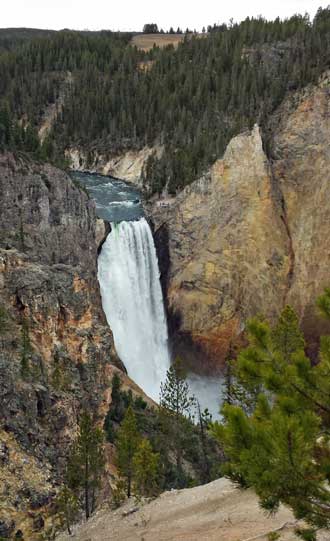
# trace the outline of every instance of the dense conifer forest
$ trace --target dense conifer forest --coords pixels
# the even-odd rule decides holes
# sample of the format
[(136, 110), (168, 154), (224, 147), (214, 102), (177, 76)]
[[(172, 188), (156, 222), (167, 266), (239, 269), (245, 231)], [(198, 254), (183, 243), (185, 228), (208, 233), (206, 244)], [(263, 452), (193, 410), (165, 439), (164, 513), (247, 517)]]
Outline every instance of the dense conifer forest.
[[(0, 146), (31, 153), (37, 158), (65, 165), (64, 150), (70, 146), (79, 146), (92, 154), (93, 150), (110, 155), (128, 149), (160, 145), (165, 149), (161, 157), (151, 156), (143, 174), (154, 192), (159, 192), (167, 185), (170, 193), (174, 193), (201, 175), (214, 160), (221, 157), (230, 138), (257, 122), (265, 128), (270, 113), (280, 104), (286, 94), (316, 80), (329, 67), (330, 37), (330, 9), (319, 9), (313, 21), (307, 16), (298, 15), (286, 20), (247, 19), (239, 24), (210, 26), (203, 38), (189, 33), (178, 47), (154, 48), (148, 53), (130, 45), (131, 34), (105, 32), (76, 32), (65, 30), (60, 32), (6, 31), (0, 36)], [(41, 147), (36, 134), (47, 105), (54, 103), (61, 94), (65, 96), (63, 110)]]

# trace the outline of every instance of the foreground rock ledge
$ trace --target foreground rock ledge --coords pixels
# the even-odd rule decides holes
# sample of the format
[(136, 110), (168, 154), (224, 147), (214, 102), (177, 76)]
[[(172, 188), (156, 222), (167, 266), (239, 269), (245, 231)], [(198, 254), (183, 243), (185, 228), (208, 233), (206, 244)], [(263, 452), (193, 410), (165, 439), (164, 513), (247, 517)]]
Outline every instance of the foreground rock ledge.
[[(256, 540), (267, 541), (267, 536), (270, 532), (278, 530), (281, 535), (281, 541), (297, 541), (294, 531), (297, 524), (292, 514), (288, 509), (281, 507), (279, 511), (274, 517), (268, 518), (259, 506), (257, 498), (252, 490), (238, 490), (228, 479), (219, 479), (206, 485), (184, 490), (165, 492), (149, 504), (139, 505), (135, 512), (126, 514), (135, 508), (135, 502), (130, 501), (116, 511), (100, 510), (89, 522), (76, 527), (73, 538), (78, 541), (156, 541), (249, 541)], [(56, 541), (69, 541), (72, 537), (63, 534), (58, 537)], [(326, 541), (326, 534), (319, 534), (319, 541)]]

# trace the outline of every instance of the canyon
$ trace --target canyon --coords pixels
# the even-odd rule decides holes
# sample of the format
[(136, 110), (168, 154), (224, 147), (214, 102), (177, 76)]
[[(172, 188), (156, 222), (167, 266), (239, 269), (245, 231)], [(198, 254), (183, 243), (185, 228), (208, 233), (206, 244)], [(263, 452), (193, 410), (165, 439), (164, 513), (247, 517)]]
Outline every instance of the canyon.
[[(328, 331), (327, 324), (320, 321), (315, 306), (315, 299), (329, 283), (329, 231), (330, 209), (328, 194), (330, 155), (327, 143), (330, 135), (330, 106), (329, 75), (325, 74), (318, 84), (290, 94), (269, 120), (264, 133), (257, 125), (231, 139), (222, 159), (216, 160), (210, 170), (174, 197), (154, 197), (144, 205), (154, 231), (173, 352), (182, 356), (187, 366), (205, 375), (222, 372), (226, 361), (244, 341), (246, 320), (259, 313), (273, 321), (285, 304), (290, 303), (298, 313), (311, 355), (316, 355), (320, 335)], [(2, 306), (9, 317), (0, 340), (0, 384), (2, 415), (0, 456), (2, 485), (0, 535), (13, 535), (21, 530), (31, 536), (51, 524), (51, 505), (63, 473), (65, 451), (77, 431), (78, 414), (84, 406), (93, 411), (101, 427), (110, 402), (110, 383), (114, 373), (120, 373), (126, 387), (139, 394), (143, 393), (125, 374), (125, 369), (115, 350), (112, 334), (103, 313), (97, 275), (97, 253), (108, 232), (107, 225), (96, 217), (95, 205), (82, 188), (65, 173), (52, 166), (34, 163), (25, 157), (5, 152), (0, 156), (1, 224), (0, 247), (0, 282)], [(88, 157), (79, 149), (67, 150), (74, 169), (95, 171), (118, 176), (141, 187), (143, 166), (154, 149), (147, 147), (141, 151), (128, 151), (110, 161), (99, 154), (88, 168)], [(21, 378), (23, 349), (28, 333), (28, 374)], [(113, 448), (108, 445), (108, 470), (113, 478)]]

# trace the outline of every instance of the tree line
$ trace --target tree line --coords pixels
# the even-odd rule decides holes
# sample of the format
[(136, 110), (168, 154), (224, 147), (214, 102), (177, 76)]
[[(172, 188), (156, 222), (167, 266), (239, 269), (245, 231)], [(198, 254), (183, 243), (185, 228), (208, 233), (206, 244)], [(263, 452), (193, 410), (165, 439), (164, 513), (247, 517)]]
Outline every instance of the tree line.
[[(148, 34), (183, 34), (183, 30), (179, 27), (177, 27), (176, 31), (175, 31), (173, 26), (171, 26), (169, 30), (164, 32), (163, 28), (159, 29), (157, 24), (155, 23), (148, 23), (144, 25), (143, 29), (143, 33)], [(192, 31), (187, 27), (185, 31), (186, 34), (192, 33), (196, 33), (196, 30)], [(203, 27), (203, 34), (205, 31), (205, 27)]]

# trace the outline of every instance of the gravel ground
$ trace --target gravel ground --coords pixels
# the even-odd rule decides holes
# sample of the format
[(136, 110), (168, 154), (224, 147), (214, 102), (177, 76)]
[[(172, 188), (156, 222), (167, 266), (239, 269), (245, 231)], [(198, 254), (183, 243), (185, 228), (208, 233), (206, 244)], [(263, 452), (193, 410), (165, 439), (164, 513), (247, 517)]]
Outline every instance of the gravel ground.
[[(255, 541), (268, 541), (268, 533), (278, 530), (281, 541), (297, 541), (294, 531), (297, 524), (289, 509), (282, 507), (274, 517), (267, 517), (259, 507), (256, 495), (250, 490), (240, 491), (227, 479), (219, 479), (209, 484), (179, 491), (174, 490), (164, 493), (149, 503), (137, 503), (132, 499), (115, 511), (102, 509), (87, 522), (75, 528), (73, 537), (62, 534), (56, 541), (68, 541), (73, 538), (78, 541)], [(330, 534), (325, 533), (319, 535), (319, 541), (330, 541)]]

